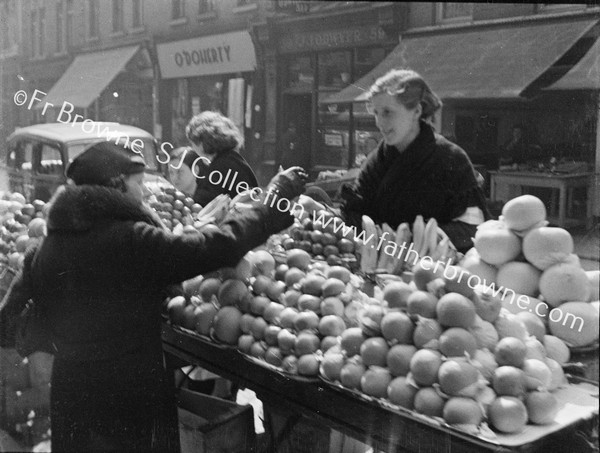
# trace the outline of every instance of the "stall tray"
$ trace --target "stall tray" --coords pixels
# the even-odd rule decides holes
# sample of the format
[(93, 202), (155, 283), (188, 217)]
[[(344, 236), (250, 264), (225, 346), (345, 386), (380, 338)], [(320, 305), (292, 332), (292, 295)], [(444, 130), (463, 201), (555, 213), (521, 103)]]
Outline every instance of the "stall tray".
[(319, 382), (320, 379), (317, 377), (309, 377), (291, 373), (287, 372), (281, 368), (268, 363), (263, 360), (249, 355), (241, 352), (239, 353), (247, 360), (282, 376), (288, 379), (303, 383), (312, 383)]
[(232, 349), (237, 350), (237, 346), (224, 343), (215, 338), (213, 335), (209, 336), (202, 335), (195, 331), (193, 331), (178, 325), (175, 325), (171, 323), (171, 327), (177, 332), (193, 338), (203, 342), (217, 347), (223, 349)]
[(463, 437), (467, 437), (478, 443), (486, 443), (491, 449), (495, 446), (517, 450), (527, 450), (547, 436), (561, 432), (593, 418), (597, 420), (599, 411), (598, 384), (578, 377), (570, 376), (570, 384), (553, 392), (557, 399), (561, 408), (557, 414), (553, 423), (546, 425), (533, 425), (529, 424), (518, 434), (504, 434), (493, 431), (484, 424), (476, 431), (471, 432), (445, 423), (441, 418), (425, 416), (392, 403), (385, 399), (372, 397), (353, 389), (346, 388), (339, 383), (321, 377), (321, 380), (335, 390), (348, 394), (396, 413), (411, 417), (438, 429), (448, 430)]

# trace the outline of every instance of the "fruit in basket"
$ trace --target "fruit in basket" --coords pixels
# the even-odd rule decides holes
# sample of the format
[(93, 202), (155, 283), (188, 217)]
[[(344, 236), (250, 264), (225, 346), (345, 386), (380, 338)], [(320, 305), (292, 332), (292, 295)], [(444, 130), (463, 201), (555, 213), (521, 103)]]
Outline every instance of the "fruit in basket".
[(410, 410), (414, 409), (414, 400), (418, 389), (408, 381), (406, 377), (395, 377), (389, 384), (387, 391), (387, 398), (394, 404), (396, 404)]
[(372, 366), (376, 366), (385, 367), (387, 363), (387, 356), (389, 349), (387, 342), (381, 337), (372, 337), (363, 342), (360, 348), (360, 354), (363, 360), (363, 362), (367, 367)]
[(566, 263), (559, 263), (548, 268), (542, 273), (539, 284), (541, 293), (544, 297), (545, 301), (552, 307), (557, 307), (564, 302), (571, 301), (588, 301), (590, 291), (589, 280), (585, 272), (580, 266)]
[(516, 293), (535, 297), (539, 291), (539, 282), (541, 275), (541, 271), (532, 265), (524, 262), (513, 261), (503, 264), (498, 270), (496, 282), (498, 287), (508, 288)]
[(267, 292), (272, 282), (272, 280), (269, 276), (259, 275), (252, 281), (252, 290), (255, 295), (265, 295)]
[(307, 270), (309, 266), (311, 261), (311, 257), (309, 253), (305, 250), (297, 248), (286, 251), (286, 264), (291, 268), (295, 267), (303, 271)]
[(547, 357), (554, 360), (560, 364), (563, 365), (569, 362), (570, 356), (570, 351), (567, 345), (559, 338), (553, 335), (545, 335), (543, 339), (543, 345), (544, 345)]
[(539, 269), (544, 270), (555, 264), (561, 263), (568, 259), (573, 252), (574, 248), (574, 244), (572, 236), (568, 231), (562, 228), (552, 227), (542, 227), (534, 229), (527, 233), (523, 239), (522, 249), (526, 260)]
[(345, 290), (345, 286), (344, 282), (336, 278), (327, 278), (322, 286), (322, 297), (337, 296)]
[(326, 336), (324, 337), (323, 337), (320, 344), (320, 348), (323, 353), (325, 353), (334, 348), (340, 352), (341, 352), (341, 347), (339, 346), (338, 337), (336, 336)]
[(239, 337), (238, 342), (238, 348), (241, 352), (246, 354), (250, 354), (251, 348), (255, 341), (254, 337), (248, 334), (244, 334)]
[(232, 306), (223, 306), (217, 313), (214, 319), (213, 330), (214, 328), (214, 333), (217, 339), (228, 344), (237, 344), (238, 339), (242, 333), (240, 325), (242, 314), (240, 310)]
[(504, 226), (501, 222), (493, 221), (488, 221), (478, 227), (474, 240), (474, 245), (482, 259), (489, 264), (498, 266), (515, 259), (521, 252), (521, 242), (518, 236)]
[(183, 315), (185, 307), (187, 306), (187, 300), (182, 296), (178, 296), (171, 298), (167, 305), (167, 309), (169, 317), (172, 323), (178, 325), (182, 325), (184, 321)]
[(407, 312), (414, 315), (418, 315), (429, 318), (436, 318), (436, 306), (439, 300), (434, 295), (427, 291), (418, 290), (409, 295), (407, 302)]
[(276, 325), (268, 325), (264, 331), (264, 340), (267, 345), (272, 346), (279, 346), (278, 339), (278, 335), (282, 328)]
[(550, 312), (549, 319), (549, 329), (551, 334), (561, 339), (571, 347), (577, 347), (586, 346), (598, 341), (600, 335), (599, 330), (599, 313), (589, 302), (566, 302)]
[(460, 261), (459, 266), (467, 271), (472, 275), (476, 275), (480, 278), (484, 285), (489, 285), (495, 282), (498, 270), (496, 267), (482, 260), (476, 248), (473, 247), (466, 253), (464, 258)]
[(352, 327), (345, 330), (341, 335), (340, 343), (342, 348), (346, 353), (347, 357), (351, 357), (355, 355), (360, 353), (360, 349), (363, 342), (367, 339), (363, 333), (361, 327)]
[(507, 396), (500, 396), (492, 402), (488, 409), (488, 418), (492, 425), (498, 430), (504, 433), (516, 433), (522, 431), (526, 424), (528, 419), (527, 409), (521, 400), (515, 397)]
[(522, 195), (508, 201), (503, 207), (502, 212), (503, 220), (507, 227), (513, 230), (520, 231), (526, 230), (540, 224), (546, 219), (546, 211), (544, 203), (537, 197), (530, 195)]
[(28, 235), (35, 238), (38, 237), (42, 237), (46, 235), (46, 221), (42, 218), (34, 218), (29, 222), (28, 227)]
[(406, 282), (394, 281), (396, 282), (391, 282), (385, 285), (383, 289), (383, 300), (387, 302), (389, 308), (406, 308), (407, 306), (408, 298), (414, 290)]
[(535, 359), (545, 361), (547, 357), (545, 349), (542, 343), (538, 339), (533, 336), (529, 336), (525, 342), (527, 348), (527, 352), (525, 358), (526, 359)]
[(223, 282), (218, 291), (217, 296), (219, 302), (221, 306), (234, 305), (239, 304), (244, 297), (248, 292), (248, 288), (243, 281), (235, 279), (230, 279)]
[(253, 320), (250, 326), (250, 332), (256, 340), (263, 340), (265, 331), (268, 325), (264, 318), (257, 316)]
[(328, 297), (323, 299), (320, 305), (320, 310), (321, 316), (334, 315), (340, 317), (344, 316), (345, 307), (343, 302), (337, 297)]
[(524, 342), (517, 338), (513, 337), (505, 337), (500, 340), (494, 349), (494, 353), (496, 361), (500, 366), (507, 365), (513, 366), (519, 368), (523, 366), (527, 352), (527, 348)]
[(298, 374), (305, 376), (318, 376), (319, 372), (319, 363), (318, 359), (315, 354), (306, 354), (299, 357), (297, 363)]
[(471, 357), (473, 357), (477, 349), (477, 342), (474, 336), (470, 332), (463, 328), (457, 327), (453, 327), (444, 331), (439, 338), (439, 350), (447, 357), (462, 357), (467, 353)]
[(273, 276), (274, 274), (276, 264), (274, 258), (268, 251), (264, 250), (257, 250), (246, 255), (250, 263), (252, 270), (253, 275), (260, 275)]
[(421, 349), (416, 352), (411, 359), (410, 364), (410, 371), (415, 382), (421, 386), (430, 386), (437, 382), (438, 378), (438, 372), (442, 362), (441, 354), (436, 351), (428, 349)]
[(484, 415), (478, 403), (471, 398), (459, 397), (452, 397), (445, 403), (442, 416), (448, 424), (460, 424), (479, 425), (483, 419)]
[(412, 268), (413, 276), (413, 280), (418, 290), (427, 291), (427, 283), (436, 278), (435, 272), (431, 269), (431, 264), (429, 261), (429, 265), (426, 266), (422, 259), (418, 261)]
[(527, 339), (528, 335), (527, 329), (522, 321), (514, 314), (507, 311), (502, 311), (494, 323), (494, 325), (498, 333), (500, 339), (507, 337), (514, 337), (519, 339), (524, 342)]
[(295, 353), (299, 358), (301, 355), (314, 353), (320, 348), (320, 341), (318, 336), (311, 331), (307, 330), (299, 331), (295, 341), (294, 348)]
[(360, 358), (354, 358), (348, 360), (342, 368), (340, 372), (340, 380), (343, 386), (348, 388), (361, 390), (361, 381), (362, 377), (367, 370)]
[(306, 277), (306, 273), (298, 268), (296, 267), (291, 267), (285, 272), (284, 281), (288, 288), (299, 282)]
[(320, 334), (325, 337), (330, 336), (336, 337), (342, 334), (346, 327), (345, 323), (341, 317), (334, 315), (326, 315), (321, 318), (319, 322), (318, 329)]
[(472, 361), (473, 365), (477, 368), (483, 377), (485, 379), (489, 381), (493, 378), (494, 373), (498, 366), (497, 362), (495, 360), (494, 354), (487, 349), (478, 349), (475, 354)]
[(412, 342), (413, 335), (415, 327), (412, 321), (408, 315), (399, 311), (394, 311), (386, 313), (381, 321), (381, 331), (383, 336), (387, 341), (404, 344), (408, 344)]
[(392, 377), (390, 373), (386, 368), (379, 366), (370, 366), (362, 376), (360, 382), (360, 388), (364, 394), (378, 398), (384, 398), (388, 396), (388, 387), (391, 383)]
[(410, 370), (410, 362), (412, 358), (417, 351), (416, 347), (410, 344), (397, 344), (392, 346), (388, 352), (386, 360), (388, 368), (393, 376), (406, 376)]
[(279, 348), (272, 346), (268, 347), (265, 353), (264, 360), (268, 363), (272, 365), (277, 367), (281, 366), (283, 359), (283, 355)]
[(302, 294), (300, 291), (293, 289), (288, 289), (282, 296), (281, 302), (287, 307), (296, 307), (298, 302), (299, 298)]
[(303, 311), (308, 310), (312, 311), (316, 313), (320, 312), (321, 300), (319, 297), (313, 295), (307, 294), (303, 294), (298, 298), (297, 305), (299, 310)]
[(486, 348), (492, 351), (496, 346), (499, 340), (498, 334), (492, 323), (486, 321), (482, 319), (478, 316), (476, 316), (476, 320), (473, 326), (471, 326), (468, 330), (474, 337), (476, 341), (478, 348)]
[(267, 307), (270, 305), (271, 301), (268, 297), (261, 295), (257, 295), (259, 296), (255, 296), (251, 299), (249, 304), (251, 313), (258, 316), (262, 316)]
[(279, 303), (275, 302), (270, 302), (267, 306), (263, 312), (262, 317), (269, 323), (275, 323), (279, 317), (281, 313), (285, 308), (285, 306)]
[(457, 293), (465, 297), (470, 298), (472, 297), (474, 293), (473, 288), (482, 283), (479, 277), (470, 273), (459, 266), (446, 266), (443, 273), (444, 287), (446, 293)]
[(280, 298), (286, 289), (286, 285), (283, 281), (273, 280), (268, 287), (266, 291), (266, 294), (269, 299), (273, 301), (278, 302)]
[(442, 417), (445, 401), (433, 387), (425, 387), (418, 390), (414, 397), (413, 405), (416, 412), (433, 417)]
[(544, 324), (540, 318), (532, 312), (527, 311), (523, 311), (516, 314), (516, 317), (523, 322), (529, 334), (535, 337), (538, 341), (542, 342), (546, 333), (546, 328)]
[(250, 355), (256, 358), (263, 359), (265, 358), (267, 347), (266, 343), (265, 343), (261, 341), (255, 341), (250, 347)]
[(525, 400), (525, 403), (528, 415), (529, 422), (539, 425), (548, 424), (553, 422), (560, 408), (557, 400), (555, 396), (547, 391), (534, 391), (528, 393)]
[(320, 374), (325, 378), (332, 381), (337, 381), (340, 379), (341, 371), (345, 363), (345, 359), (343, 353), (329, 353), (324, 356), (321, 362), (320, 367)]
[(318, 315), (313, 311), (307, 310), (299, 313), (295, 318), (294, 323), (294, 327), (297, 331), (306, 330), (312, 330), (317, 331), (320, 319)]
[(278, 346), (284, 354), (290, 354), (293, 350), (297, 338), (295, 334), (286, 328), (282, 328), (282, 330), (277, 334), (277, 338)]
[(544, 361), (536, 359), (526, 359), (522, 368), (526, 377), (526, 386), (527, 390), (535, 390), (541, 388), (546, 389), (551, 385), (552, 377), (552, 373), (551, 371)]
[(289, 329), (293, 329), (295, 321), (299, 313), (298, 309), (291, 307), (287, 307), (280, 313), (279, 320), (279, 325), (284, 328)]
[(443, 330), (439, 323), (433, 319), (418, 317), (418, 318), (413, 335), (413, 342), (418, 349), (427, 347), (434, 342), (437, 342), (441, 335)]
[(568, 383), (562, 366), (556, 361), (552, 359), (546, 358), (545, 362), (552, 374), (551, 382), (547, 390), (549, 391), (553, 391), (564, 385)]
[(309, 294), (315, 296), (320, 297), (322, 293), (322, 288), (326, 280), (323, 276), (315, 274), (309, 274), (300, 282), (301, 286), (301, 291), (305, 294)]
[(476, 311), (473, 302), (463, 295), (456, 293), (448, 293), (441, 297), (436, 306), (437, 319), (442, 326), (451, 327), (458, 327), (469, 328), (475, 323)]
[(520, 397), (525, 394), (527, 382), (525, 373), (519, 368), (512, 366), (499, 366), (494, 372), (492, 380), (492, 386), (494, 390), (498, 395), (502, 395)]
[(478, 381), (479, 375), (477, 368), (468, 362), (452, 360), (446, 360), (440, 367), (438, 374), (438, 379), (441, 389), (445, 394), (453, 396), (474, 396), (471, 389), (470, 394), (465, 394), (470, 391), (468, 388), (473, 386)]
[(195, 318), (195, 324), (194, 329), (200, 334), (208, 336), (213, 325), (215, 317), (218, 311), (217, 307), (211, 303), (203, 303), (196, 309)]
[(292, 355), (288, 355), (284, 357), (282, 361), (281, 368), (285, 371), (291, 374), (297, 375), (298, 373), (298, 359), (296, 356)]

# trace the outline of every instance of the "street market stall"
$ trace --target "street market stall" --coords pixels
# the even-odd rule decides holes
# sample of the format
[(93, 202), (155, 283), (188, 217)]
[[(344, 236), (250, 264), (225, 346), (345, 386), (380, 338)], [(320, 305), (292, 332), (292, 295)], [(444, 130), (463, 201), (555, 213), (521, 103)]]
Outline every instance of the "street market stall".
[[(345, 228), (337, 214), (324, 210), (311, 217), (297, 218), (294, 225), (248, 254), (235, 266), (182, 282), (183, 294), (165, 300), (162, 336), (167, 366), (174, 370), (190, 364), (201, 366), (254, 391), (266, 407), (266, 423), (275, 449), (284, 443), (295, 422), (308, 419), (386, 451), (546, 451), (566, 445), (575, 451), (585, 451), (598, 424), (598, 272), (585, 273), (573, 251), (572, 237), (565, 229), (548, 227), (544, 204), (528, 194), (505, 203), (500, 220), (486, 222), (477, 231), (473, 249), (463, 256), (457, 252), (434, 218), (416, 217), (414, 224), (402, 223), (396, 230), (362, 216), (362, 232)], [(252, 208), (242, 198), (231, 200), (223, 195), (201, 209), (171, 188), (155, 195), (151, 205), (176, 234), (197, 234), (207, 228), (217, 228), (227, 212)], [(31, 205), (33, 216), (22, 213), (31, 207), (19, 195), (11, 194), (1, 204), (4, 264), (18, 269), (26, 244), (44, 235), (43, 206)], [(276, 430), (274, 416), (285, 420), (283, 429)], [(565, 372), (577, 371), (585, 377), (574, 377)]]

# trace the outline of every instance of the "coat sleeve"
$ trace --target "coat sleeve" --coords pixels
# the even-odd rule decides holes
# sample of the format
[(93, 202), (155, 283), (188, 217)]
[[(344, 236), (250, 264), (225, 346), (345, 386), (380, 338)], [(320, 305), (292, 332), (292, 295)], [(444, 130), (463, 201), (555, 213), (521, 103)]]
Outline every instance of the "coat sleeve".
[(128, 247), (132, 247), (131, 253), (135, 258), (135, 262), (141, 264), (137, 271), (159, 285), (163, 285), (177, 283), (201, 274), (217, 270), (223, 267), (235, 266), (248, 251), (266, 242), (270, 235), (289, 227), (293, 222), (294, 217), (288, 212), (282, 212), (256, 201), (251, 209), (246, 209), (241, 213), (230, 213), (219, 227), (202, 233), (177, 236), (163, 230), (141, 222), (134, 224), (131, 230), (131, 237), (123, 242)]
[(28, 248), (25, 255), (22, 269), (16, 275), (13, 279), (5, 296), (0, 303), (0, 347), (15, 347), (16, 322), (20, 314), (25, 308), (29, 300), (33, 295), (33, 288), (31, 278), (31, 265), (39, 244)]
[(360, 228), (362, 223), (362, 215), (367, 215), (376, 220), (375, 200), (374, 199), (381, 177), (379, 170), (379, 165), (380, 147), (374, 151), (364, 163), (358, 176), (354, 184), (350, 185), (346, 184), (342, 186), (340, 195), (342, 199), (341, 208), (341, 213), (345, 223)]

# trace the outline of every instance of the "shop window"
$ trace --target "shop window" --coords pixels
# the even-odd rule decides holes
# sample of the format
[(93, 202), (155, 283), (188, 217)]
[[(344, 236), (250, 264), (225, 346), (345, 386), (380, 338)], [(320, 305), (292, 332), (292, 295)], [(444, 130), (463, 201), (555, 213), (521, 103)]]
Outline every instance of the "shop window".
[(56, 4), (56, 52), (61, 53), (65, 51), (65, 26), (64, 24), (65, 20), (65, 16), (64, 3), (62, 0), (58, 0)]
[(457, 2), (442, 2), (437, 4), (437, 16), (438, 22), (453, 22), (468, 21), (472, 19), (473, 11), (473, 3)]
[(65, 39), (67, 48), (71, 47), (73, 45), (74, 33), (74, 4), (73, 0), (66, 0), (66, 35)]
[(320, 53), (318, 56), (318, 66), (319, 90), (329, 89), (338, 90), (348, 85), (351, 81), (351, 53), (347, 51), (339, 51), (337, 52)]
[(314, 76), (314, 66), (313, 59), (309, 56), (298, 56), (290, 59), (285, 66), (287, 68), (286, 87), (289, 89), (301, 91), (309, 91), (313, 90)]
[(0, 17), (4, 18), (0, 22), (0, 55), (16, 50), (16, 43), (15, 38), (17, 35), (17, 13), (15, 0), (0, 2)]
[(180, 19), (185, 17), (185, 9), (184, 0), (172, 0), (171, 5), (171, 19), (174, 20)]
[(213, 12), (214, 12), (215, 9), (214, 0), (199, 0), (198, 13), (200, 15), (207, 14)]
[(132, 0), (132, 26), (134, 29), (143, 27), (143, 4), (142, 0)]
[(112, 32), (115, 33), (124, 32), (123, 7), (123, 0), (112, 0)]
[(88, 38), (90, 39), (99, 38), (99, 31), (98, 0), (88, 0), (88, 12), (87, 10), (88, 16)]
[[(350, 161), (350, 136), (349, 132), (350, 104), (323, 104), (319, 102), (318, 123), (317, 134), (317, 144), (313, 158), (313, 163), (316, 167), (335, 168), (348, 168)], [(321, 101), (331, 94), (328, 92), (323, 92), (319, 94), (319, 101)]]
[(32, 5), (31, 18), (31, 55), (35, 58), (40, 58), (44, 56), (44, 49), (46, 29), (45, 30), (46, 20), (46, 11), (44, 5), (35, 3)]

